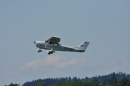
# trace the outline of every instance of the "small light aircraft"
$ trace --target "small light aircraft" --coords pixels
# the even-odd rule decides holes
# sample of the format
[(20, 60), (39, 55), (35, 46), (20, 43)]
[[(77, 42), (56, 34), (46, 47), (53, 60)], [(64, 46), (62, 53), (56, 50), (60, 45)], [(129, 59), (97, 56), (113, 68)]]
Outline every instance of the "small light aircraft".
[(37, 48), (40, 48), (36, 51), (38, 52), (42, 52), (41, 48), (42, 49), (49, 50), (47, 52), (48, 54), (52, 54), (56, 51), (61, 51), (74, 52), (85, 52), (86, 49), (89, 44), (90, 43), (86, 41), (82, 43), (82, 44), (77, 47), (72, 47), (64, 46), (60, 44), (59, 45), (60, 39), (61, 38), (54, 36), (45, 41), (36, 41), (32, 42), (35, 43)]

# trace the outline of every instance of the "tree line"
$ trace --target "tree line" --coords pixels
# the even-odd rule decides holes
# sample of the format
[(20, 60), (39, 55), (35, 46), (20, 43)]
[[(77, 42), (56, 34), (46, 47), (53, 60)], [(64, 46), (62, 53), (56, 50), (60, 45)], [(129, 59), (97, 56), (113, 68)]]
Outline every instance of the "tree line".
[[(107, 75), (97, 76), (89, 78), (89, 77), (82, 78), (72, 77), (74, 78), (68, 77), (53, 78), (41, 79), (31, 81), (25, 82), (22, 86), (130, 86), (130, 74), (126, 74), (121, 72), (117, 73), (113, 72), (113, 73)], [(15, 84), (13, 85), (12, 83), (9, 85), (5, 85), (8, 86), (20, 86), (19, 84)]]

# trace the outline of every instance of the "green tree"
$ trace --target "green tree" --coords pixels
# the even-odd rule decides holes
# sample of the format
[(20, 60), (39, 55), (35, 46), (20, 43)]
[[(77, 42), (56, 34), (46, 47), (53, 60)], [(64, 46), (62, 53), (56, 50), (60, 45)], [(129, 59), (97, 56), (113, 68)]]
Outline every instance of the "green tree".
[(130, 78), (129, 81), (126, 85), (126, 86), (130, 86)]
[(93, 86), (99, 86), (99, 82), (100, 83), (98, 79), (96, 77), (92, 80), (91, 84), (92, 82)]
[(21, 86), (19, 84), (15, 84), (11, 83), (11, 84), (7, 86)]
[(110, 85), (116, 85), (117, 81), (115, 74), (113, 74), (109, 80), (108, 83)]
[(46, 83), (44, 82), (39, 82), (39, 83), (35, 85), (37, 86), (46, 86)]
[(130, 86), (130, 85), (128, 85), (130, 80), (128, 78), (124, 78), (120, 80), (117, 84), (117, 85), (122, 86)]

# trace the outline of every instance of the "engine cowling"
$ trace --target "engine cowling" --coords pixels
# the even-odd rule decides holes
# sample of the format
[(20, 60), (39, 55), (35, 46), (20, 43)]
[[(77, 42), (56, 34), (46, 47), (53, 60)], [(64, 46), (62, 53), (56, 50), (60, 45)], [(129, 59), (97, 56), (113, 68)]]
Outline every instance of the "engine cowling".
[(48, 50), (47, 52), (48, 54), (52, 54), (56, 51), (52, 50)]

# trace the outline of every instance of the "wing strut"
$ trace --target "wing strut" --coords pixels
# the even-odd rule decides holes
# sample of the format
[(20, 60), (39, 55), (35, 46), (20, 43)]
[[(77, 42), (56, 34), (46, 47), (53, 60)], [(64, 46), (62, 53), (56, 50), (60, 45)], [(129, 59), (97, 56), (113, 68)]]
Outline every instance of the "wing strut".
[(50, 40), (49, 40), (45, 48), (47, 48), (49, 43), (50, 43)]

